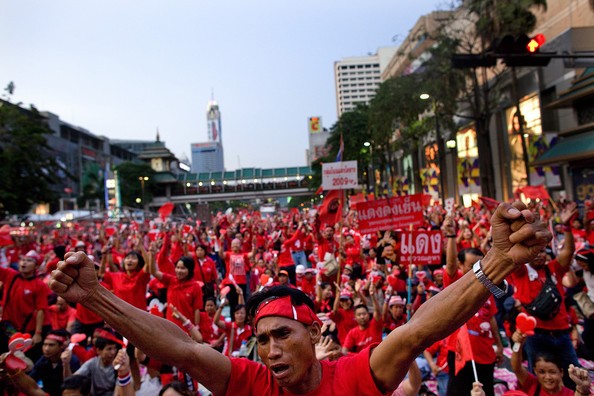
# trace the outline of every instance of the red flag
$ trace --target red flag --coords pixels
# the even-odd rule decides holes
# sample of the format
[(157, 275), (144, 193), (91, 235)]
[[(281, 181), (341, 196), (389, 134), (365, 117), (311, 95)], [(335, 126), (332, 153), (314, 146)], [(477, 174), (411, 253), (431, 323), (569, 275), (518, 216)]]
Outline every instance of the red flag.
[(332, 190), (328, 192), (319, 208), (319, 219), (322, 224), (327, 224), (332, 226), (336, 223), (340, 221), (342, 214), (342, 190)]
[(471, 206), (477, 210), (478, 212), (481, 208), (481, 207), (480, 203), (473, 199), (471, 201)]
[(472, 348), (470, 341), (468, 330), (465, 323), (459, 330), (457, 335), (455, 357), (455, 374), (457, 375), (461, 369), (465, 366), (466, 362), (474, 360)]
[(322, 193), (323, 191), (323, 187), (320, 185), (318, 189), (317, 189), (315, 194), (318, 195)]
[(422, 200), (422, 204), (425, 206), (429, 206), (432, 198), (432, 196), (428, 194), (423, 194)]
[(492, 198), (481, 196), (478, 197), (490, 212), (494, 212), (498, 206), (499, 206), (500, 202)]
[(174, 208), (174, 204), (172, 202), (168, 202), (164, 204), (163, 204), (158, 210), (160, 216), (163, 220), (169, 216), (170, 216)]

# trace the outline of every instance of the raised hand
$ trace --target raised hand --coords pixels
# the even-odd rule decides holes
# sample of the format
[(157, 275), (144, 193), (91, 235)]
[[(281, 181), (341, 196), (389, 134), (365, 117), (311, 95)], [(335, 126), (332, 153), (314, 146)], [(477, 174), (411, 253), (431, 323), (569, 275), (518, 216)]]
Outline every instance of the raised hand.
[(515, 265), (520, 265), (529, 262), (541, 252), (542, 252), (551, 240), (552, 236), (546, 225), (537, 218), (525, 205), (520, 202), (516, 202), (512, 204), (506, 203), (501, 203), (491, 219), (493, 242), (491, 251), (512, 260)]
[(83, 303), (98, 290), (100, 286), (96, 275), (94, 262), (83, 252), (68, 252), (65, 256), (65, 260), (58, 263), (57, 269), (52, 272), (50, 280), (48, 284), (51, 290), (68, 301), (70, 302)]
[(455, 222), (452, 216), (448, 215), (445, 219), (442, 226), (442, 231), (443, 231), (445, 235), (456, 235)]
[(561, 212), (560, 217), (561, 223), (565, 225), (570, 225), (572, 218), (576, 215), (577, 211), (577, 204), (574, 202), (570, 202), (565, 206)]
[(568, 374), (571, 379), (575, 382), (576, 386), (576, 390), (583, 395), (589, 395), (590, 393), (591, 382), (590, 377), (588, 371), (582, 368), (576, 367), (572, 364), (570, 364), (568, 370)]

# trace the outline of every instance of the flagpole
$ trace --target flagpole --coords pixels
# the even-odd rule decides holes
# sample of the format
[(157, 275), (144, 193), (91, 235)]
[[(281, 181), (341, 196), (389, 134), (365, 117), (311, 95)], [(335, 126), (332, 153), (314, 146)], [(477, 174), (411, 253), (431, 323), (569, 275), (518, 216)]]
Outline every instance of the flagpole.
[[(411, 303), (412, 295), (412, 273), (413, 257), (412, 253), (409, 252), (410, 257), (409, 255), (408, 277), (407, 284), (408, 298), (407, 319), (407, 321), (409, 321), (411, 317), (411, 313), (412, 301)], [(413, 225), (411, 223), (409, 226), (409, 230), (412, 234), (413, 229)]]

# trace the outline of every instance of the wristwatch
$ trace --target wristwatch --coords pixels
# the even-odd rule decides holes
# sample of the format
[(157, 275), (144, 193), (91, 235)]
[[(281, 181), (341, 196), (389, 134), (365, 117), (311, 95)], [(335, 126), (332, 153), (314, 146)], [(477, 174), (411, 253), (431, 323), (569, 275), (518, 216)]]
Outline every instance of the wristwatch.
[(505, 280), (498, 286), (494, 285), (490, 279), (483, 273), (482, 269), (481, 260), (478, 260), (473, 266), (473, 271), (475, 275), (479, 282), (489, 290), (496, 298), (500, 298), (506, 295), (508, 290), (508, 284)]

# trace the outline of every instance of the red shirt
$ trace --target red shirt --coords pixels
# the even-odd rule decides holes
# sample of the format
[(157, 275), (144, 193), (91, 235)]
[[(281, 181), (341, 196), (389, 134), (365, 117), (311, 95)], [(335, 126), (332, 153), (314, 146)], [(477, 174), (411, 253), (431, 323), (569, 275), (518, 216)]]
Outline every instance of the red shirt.
[(205, 283), (214, 283), (216, 280), (218, 275), (217, 274), (216, 265), (213, 259), (206, 257), (203, 259), (194, 258), (196, 264), (194, 271), (194, 280), (199, 281)]
[(142, 270), (139, 270), (130, 275), (125, 272), (106, 272), (104, 276), (104, 282), (107, 288), (112, 290), (115, 295), (134, 306), (144, 311), (147, 307), (145, 294), (146, 294), (148, 284), (150, 280), (150, 275)]
[(344, 310), (346, 309), (339, 308), (335, 315), (333, 312), (328, 313), (328, 317), (332, 319), (336, 323), (337, 327), (337, 336), (339, 341), (341, 345), (343, 344), (349, 331), (357, 326), (354, 313), (354, 309)]
[(250, 325), (246, 324), (243, 328), (239, 328), (235, 322), (225, 322), (225, 330), (226, 337), (223, 352), (226, 356), (230, 356), (229, 350), (229, 342), (231, 335), (232, 329), (234, 334), (233, 341), (233, 349), (231, 352), (237, 351), (241, 348), (242, 341), (248, 341), (253, 335), (253, 331)]
[[(193, 323), (195, 322), (195, 312), (203, 307), (202, 291), (200, 286), (195, 280), (180, 281), (174, 276), (167, 274), (163, 274), (162, 282), (167, 288), (167, 302), (175, 306), (178, 310), (181, 313)], [(183, 329), (182, 322), (178, 319), (173, 317), (172, 310), (168, 309), (167, 311), (166, 318)]]
[(51, 305), (48, 310), (50, 323), (53, 330), (66, 329), (68, 324), (74, 321), (76, 313), (75, 309), (69, 306), (68, 305), (64, 312), (59, 312), (57, 305)]
[(221, 336), (221, 331), (219, 327), (213, 322), (213, 318), (209, 316), (207, 312), (200, 312), (200, 317), (199, 330), (202, 336), (205, 343), (210, 343), (217, 340)]
[(442, 372), (448, 373), (449, 371), (447, 363), (447, 359), (448, 351), (446, 339), (442, 339), (431, 346), (426, 350), (435, 358), (436, 358), (435, 362), (438, 368), (439, 366)]
[[(2, 303), (3, 311), (2, 316), (2, 320), (10, 321), (18, 331), (24, 330), (21, 328), (26, 324), (25, 332), (31, 332), (35, 331), (36, 316), (38, 311), (42, 310), (47, 312), (48, 306), (47, 299), (50, 292), (46, 284), (39, 278), (35, 277), (27, 279), (23, 278), (18, 271), (7, 268), (0, 268), (0, 281), (4, 283)], [(10, 297), (7, 296), (10, 287)], [(6, 302), (8, 297), (8, 305)], [(10, 286), (12, 282), (12, 289)], [(47, 315), (45, 319), (47, 322)]]
[(300, 285), (300, 289), (313, 300), (315, 299), (315, 287), (317, 282), (314, 276), (313, 278), (313, 275), (309, 281), (305, 275), (301, 279)]
[[(495, 339), (490, 324), (491, 319), (493, 318), (497, 311), (496, 305), (493, 296), (490, 297), (474, 316), (466, 322), (469, 334), (469, 337), (475, 361), (480, 364), (491, 364), (496, 360), (496, 355), (493, 346)], [(459, 328), (447, 338), (448, 348), (451, 351), (455, 351)], [(444, 275), (444, 284), (446, 287), (463, 276), (459, 270), (452, 279), (445, 270)]]
[[(546, 276), (544, 267), (537, 270), (538, 278), (531, 281), (528, 272), (526, 264), (510, 275), (513, 283), (515, 287), (514, 298), (518, 300), (523, 304), (527, 304), (533, 301), (540, 291), (545, 280)], [(568, 316), (565, 306), (565, 304), (561, 303), (559, 312), (552, 320), (546, 321), (536, 318), (537, 322), (536, 328), (548, 330), (567, 330), (570, 326)], [(547, 264), (553, 279), (556, 283), (557, 288), (564, 298), (565, 295), (561, 281), (567, 269), (560, 266), (556, 260), (553, 260)]]
[[(524, 386), (518, 385), (518, 389), (523, 391), (530, 395), (535, 395), (538, 382), (537, 378), (533, 373), (528, 373), (528, 376), (523, 385)], [(561, 391), (553, 394), (546, 392), (546, 390), (541, 387), (540, 390), (540, 396), (573, 396), (575, 392), (563, 386)]]
[(236, 283), (244, 285), (248, 282), (247, 281), (246, 273), (250, 271), (249, 259), (248, 255), (243, 253), (237, 254), (230, 252), (224, 252), (224, 259), (226, 266), (226, 270), (227, 276), (232, 275)]
[(343, 346), (350, 351), (357, 353), (361, 352), (364, 349), (374, 343), (378, 343), (382, 341), (383, 321), (376, 321), (375, 319), (371, 319), (366, 329), (360, 329), (359, 325), (350, 330), (347, 335)]
[[(334, 361), (324, 360), (320, 361), (322, 368), (322, 378), (319, 387), (306, 396), (378, 396), (383, 395), (377, 388), (372, 377), (369, 363), (371, 347), (358, 354), (343, 357)], [(279, 387), (271, 373), (264, 365), (247, 359), (231, 358), (231, 373), (226, 395), (231, 396), (239, 395), (270, 396), (284, 395), (289, 396), (293, 394)]]

